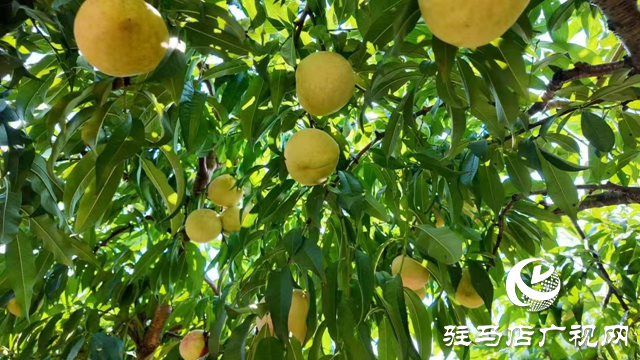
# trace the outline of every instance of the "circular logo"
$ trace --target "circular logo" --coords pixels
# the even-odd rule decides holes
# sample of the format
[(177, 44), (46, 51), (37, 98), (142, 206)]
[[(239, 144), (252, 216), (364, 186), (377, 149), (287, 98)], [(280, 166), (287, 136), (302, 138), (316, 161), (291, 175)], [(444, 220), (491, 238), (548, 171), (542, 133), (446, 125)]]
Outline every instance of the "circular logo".
[[(514, 265), (508, 275), (506, 281), (506, 287), (508, 298), (514, 305), (522, 307), (527, 307), (527, 311), (536, 312), (544, 310), (551, 306), (558, 296), (561, 286), (561, 281), (553, 266), (542, 259), (536, 258), (521, 261)], [(522, 272), (526, 266), (534, 262), (538, 262), (542, 263), (533, 268), (530, 284), (526, 284), (521, 277)], [(516, 287), (523, 293), (520, 298), (516, 292)], [(542, 269), (543, 265), (549, 268), (542, 274)]]

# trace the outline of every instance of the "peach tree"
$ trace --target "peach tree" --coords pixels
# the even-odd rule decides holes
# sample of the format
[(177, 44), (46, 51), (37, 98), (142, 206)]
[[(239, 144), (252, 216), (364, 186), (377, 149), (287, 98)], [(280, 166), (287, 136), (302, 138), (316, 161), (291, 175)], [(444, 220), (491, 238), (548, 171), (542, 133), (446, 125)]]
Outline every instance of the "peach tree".
[[(0, 0), (0, 359), (192, 359), (426, 359), (433, 358), (638, 359), (640, 244), (640, 161), (640, 11), (637, 0), (329, 0), (149, 0), (86, 0), (101, 8), (93, 13), (79, 13), (84, 0)], [(558, 299), (547, 309), (534, 313), (510, 303), (504, 283), (512, 266), (528, 258), (542, 258), (555, 268), (562, 284)], [(514, 324), (540, 328), (594, 325), (593, 339), (603, 337), (605, 325), (628, 325), (628, 344), (575, 345), (568, 330), (542, 340), (537, 331), (530, 346), (506, 346), (506, 329)], [(446, 326), (468, 326), (473, 339), (481, 325), (495, 325), (505, 336), (497, 348), (478, 343), (450, 346), (445, 340)], [(334, 60), (310, 61), (319, 52), (331, 53)], [(148, 15), (154, 29), (133, 26)], [(227, 185), (211, 190), (217, 180)]]

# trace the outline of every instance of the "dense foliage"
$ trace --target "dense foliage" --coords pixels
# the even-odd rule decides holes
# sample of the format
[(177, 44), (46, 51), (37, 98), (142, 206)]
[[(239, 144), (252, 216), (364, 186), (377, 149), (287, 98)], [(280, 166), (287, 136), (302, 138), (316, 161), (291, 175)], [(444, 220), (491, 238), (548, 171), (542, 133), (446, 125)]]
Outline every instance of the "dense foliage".
[[(22, 317), (0, 310), (0, 359), (70, 359), (177, 358), (180, 339), (193, 329), (207, 330), (209, 359), (426, 359), (431, 357), (565, 359), (637, 359), (640, 355), (637, 341), (640, 264), (639, 176), (640, 102), (640, 13), (635, 0), (533, 0), (514, 26), (491, 44), (473, 49), (456, 48), (435, 38), (423, 21), (416, 0), (242, 1), (152, 0), (172, 33), (171, 47), (155, 71), (130, 78), (113, 78), (95, 70), (78, 51), (72, 25), (82, 0), (0, 0), (0, 307), (17, 304)], [(473, 338), (476, 326), (493, 324), (506, 333), (508, 326), (596, 325), (595, 337), (601, 337), (604, 325), (629, 325), (629, 344), (575, 348), (567, 331), (546, 339), (546, 344), (519, 347), (445, 346), (443, 339), (446, 325), (469, 325)], [(312, 117), (301, 108), (296, 97), (295, 69), (300, 60), (319, 50), (333, 51), (348, 59), (356, 74), (356, 93), (345, 107), (330, 116)], [(243, 227), (202, 246), (188, 240), (183, 227), (188, 214), (201, 207), (222, 211), (207, 200), (206, 187), (211, 179), (230, 173), (243, 189)], [(331, 134), (341, 148), (337, 170), (325, 184), (307, 188), (288, 178), (282, 149), (292, 134), (310, 126)], [(559, 298), (550, 309), (536, 313), (511, 305), (505, 293), (505, 275), (516, 261), (540, 256), (555, 266), (563, 283)], [(393, 258), (404, 253), (428, 266), (430, 277), (423, 301), (390, 272)], [(310, 301), (304, 342), (288, 337), (287, 320), (293, 288), (305, 289)], [(464, 308), (454, 298), (463, 269), (470, 269), (473, 285), (486, 304), (477, 309)], [(276, 336), (255, 329), (256, 319), (270, 312)]]

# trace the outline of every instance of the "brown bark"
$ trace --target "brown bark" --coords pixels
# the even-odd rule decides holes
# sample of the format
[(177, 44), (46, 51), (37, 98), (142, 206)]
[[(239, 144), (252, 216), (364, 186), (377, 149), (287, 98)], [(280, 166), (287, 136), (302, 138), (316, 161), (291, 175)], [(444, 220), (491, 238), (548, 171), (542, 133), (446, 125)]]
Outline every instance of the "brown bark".
[(212, 149), (206, 157), (199, 158), (199, 165), (193, 187), (193, 194), (198, 195), (204, 191), (210, 181), (211, 174), (216, 170), (217, 166), (217, 160), (216, 153)]
[(637, 0), (591, 0), (592, 3), (600, 8), (605, 16), (610, 30), (613, 31), (627, 51), (633, 66), (636, 70), (640, 69), (640, 8), (638, 7)]
[[(610, 182), (600, 185), (578, 185), (577, 188), (583, 190), (588, 190), (591, 192), (602, 190), (603, 192), (586, 196), (580, 204), (578, 210), (579, 211), (610, 206), (619, 205), (640, 204), (640, 187), (628, 187), (622, 186)], [(532, 192), (532, 195), (541, 194), (546, 196), (546, 190)], [(565, 214), (557, 208), (554, 213), (561, 215)]]
[(146, 330), (142, 343), (137, 344), (136, 350), (137, 358), (143, 360), (150, 358), (161, 343), (163, 330), (167, 319), (171, 313), (172, 309), (168, 304), (159, 304), (156, 308), (152, 322)]
[(550, 101), (552, 100), (556, 92), (560, 90), (566, 83), (589, 77), (600, 77), (609, 75), (623, 68), (631, 68), (631, 61), (628, 59), (623, 61), (618, 61), (610, 63), (595, 65), (579, 62), (575, 64), (573, 69), (559, 71), (554, 75), (545, 92), (541, 96), (541, 101), (534, 104), (527, 110), (527, 115), (531, 116), (535, 114), (546, 110)]

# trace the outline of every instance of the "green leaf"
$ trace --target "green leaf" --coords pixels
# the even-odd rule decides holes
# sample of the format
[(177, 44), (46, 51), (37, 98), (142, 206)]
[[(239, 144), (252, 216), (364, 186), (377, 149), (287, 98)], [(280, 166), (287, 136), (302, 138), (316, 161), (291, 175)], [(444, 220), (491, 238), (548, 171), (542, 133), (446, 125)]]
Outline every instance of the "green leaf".
[(288, 65), (292, 67), (296, 67), (296, 58), (297, 60), (296, 50), (293, 39), (293, 36), (291, 36), (286, 40), (285, 40), (283, 44), (281, 49), (281, 53), (285, 61)]
[(462, 241), (458, 235), (447, 227), (437, 228), (432, 227), (429, 225), (418, 225), (417, 228), (420, 232), (417, 237), (413, 241), (418, 248), (441, 262), (448, 264), (453, 264), (460, 260), (462, 256)]
[(21, 232), (15, 241), (10, 242), (6, 247), (5, 260), (8, 274), (8, 278), (14, 292), (15, 298), (21, 310), (22, 315), (29, 319), (29, 311), (31, 304), (33, 284), (34, 284), (36, 273), (35, 262), (34, 264), (35, 256), (32, 250), (30, 239)]
[(414, 29), (421, 16), (421, 12), (418, 3), (415, 1), (404, 1), (403, 7), (396, 17), (393, 28), (395, 36), (394, 39), (394, 49), (400, 49), (406, 36)]
[(92, 335), (90, 348), (91, 348), (90, 358), (93, 360), (117, 360), (122, 359), (125, 352), (124, 345), (121, 339), (109, 336), (104, 333), (96, 333)]
[(480, 73), (493, 96), (497, 117), (502, 127), (507, 126), (512, 127), (516, 123), (519, 114), (518, 103), (518, 97), (514, 94), (506, 87), (502, 85), (502, 79), (499, 72), (500, 66), (492, 59), (484, 59), (480, 53), (477, 52), (469, 56)]
[(283, 99), (286, 92), (287, 78), (287, 71), (283, 70), (276, 70), (271, 73), (270, 91), (271, 93), (271, 101), (274, 109), (277, 112)]
[(505, 156), (504, 159), (511, 183), (515, 186), (518, 191), (522, 194), (528, 195), (531, 191), (532, 183), (530, 174), (529, 170), (524, 163), (519, 157), (516, 153), (512, 153)]
[(256, 353), (255, 360), (284, 360), (284, 354), (285, 350), (284, 348), (278, 339), (271, 337), (267, 337), (260, 340), (257, 347)]
[(41, 103), (45, 102), (47, 92), (53, 83), (56, 77), (56, 72), (52, 71), (41, 79), (35, 80), (30, 80), (22, 84), (16, 96), (16, 110), (19, 117), (25, 120), (30, 123), (34, 116), (34, 111)]
[(499, 213), (505, 201), (505, 191), (499, 175), (495, 168), (492, 166), (481, 165), (479, 168), (477, 173), (480, 184), (480, 188), (482, 189), (483, 196), (482, 200), (493, 210), (495, 214)]
[(399, 353), (399, 345), (393, 331), (393, 328), (388, 317), (384, 316), (379, 324), (378, 329), (378, 343), (377, 354), (379, 360), (398, 360), (397, 354)]
[(76, 233), (81, 233), (90, 228), (98, 222), (107, 209), (107, 205), (111, 202), (117, 190), (121, 180), (124, 169), (124, 163), (121, 163), (112, 168), (110, 172), (105, 174), (104, 186), (98, 189), (94, 180), (87, 187), (85, 193), (80, 201), (78, 211), (76, 216), (75, 229)]
[[(167, 206), (170, 214), (176, 210), (180, 204), (178, 195), (175, 191), (169, 184), (165, 175), (159, 170), (155, 166), (152, 162), (146, 159), (141, 159), (142, 168), (157, 190), (160, 194)], [(176, 234), (182, 224), (183, 216), (174, 216), (171, 220), (171, 224), (172, 234)]]
[(578, 193), (572, 178), (566, 172), (562, 171), (551, 165), (545, 160), (542, 158), (540, 159), (542, 166), (542, 173), (545, 180), (548, 195), (553, 201), (564, 213), (572, 218), (576, 219), (579, 200)]
[(450, 148), (447, 154), (451, 155), (458, 147), (466, 130), (466, 115), (463, 109), (448, 106), (448, 110), (452, 125), (451, 128), (451, 143)]
[(389, 216), (386, 212), (385, 208), (383, 206), (377, 199), (372, 196), (367, 194), (364, 198), (365, 202), (365, 212), (369, 215), (378, 219), (385, 222), (390, 220)]
[(36, 235), (42, 239), (44, 243), (44, 247), (53, 253), (57, 261), (70, 267), (73, 266), (72, 256), (74, 255), (74, 249), (67, 234), (58, 229), (51, 219), (46, 215), (30, 218), (30, 229), (35, 232)]
[(105, 185), (108, 176), (116, 166), (126, 160), (138, 153), (144, 143), (144, 127), (141, 121), (127, 118), (127, 120), (115, 129), (104, 148), (97, 157), (95, 166), (96, 178), (96, 185), (98, 189)]
[(155, 263), (160, 256), (167, 248), (169, 244), (168, 241), (163, 241), (155, 244), (148, 248), (135, 264), (134, 271), (129, 281), (133, 283), (139, 279), (146, 274), (151, 265)]
[(432, 350), (432, 334), (431, 323), (432, 321), (429, 312), (418, 296), (414, 291), (404, 287), (404, 293), (405, 301), (414, 331), (415, 335), (415, 340), (419, 349), (420, 359), (425, 360), (430, 358)]
[(327, 284), (322, 287), (322, 295), (321, 297), (323, 313), (329, 334), (334, 340), (338, 340), (337, 319), (337, 311), (339, 299), (338, 290), (338, 279), (339, 269), (338, 271), (339, 262), (334, 262), (328, 266), (326, 270), (327, 278)]
[(22, 192), (11, 192), (9, 186), (7, 186), (4, 193), (0, 197), (0, 243), (5, 245), (15, 240), (18, 233), (20, 224), (22, 220), (22, 217), (20, 213), (20, 209), (22, 202)]
[(46, 355), (48, 347), (52, 345), (52, 341), (51, 340), (55, 330), (56, 330), (56, 326), (64, 314), (65, 313), (59, 313), (47, 319), (47, 324), (41, 332), (38, 338), (38, 353), (41, 355)]
[(250, 315), (239, 325), (233, 330), (226, 345), (222, 360), (245, 360), (246, 346), (247, 337), (252, 327), (256, 317), (255, 315)]
[(167, 218), (172, 218), (180, 211), (180, 207), (183, 203), (186, 192), (186, 184), (183, 166), (180, 160), (176, 154), (170, 146), (166, 145), (159, 148), (167, 158), (174, 171), (174, 175), (176, 180), (178, 198), (176, 202), (177, 205), (173, 212)]
[(77, 240), (73, 238), (69, 238), (69, 244), (73, 249), (73, 253), (77, 255), (80, 258), (84, 260), (88, 263), (96, 267), (101, 267), (97, 260), (94, 254), (91, 250), (88, 244), (85, 243), (80, 240)]
[(402, 359), (421, 359), (414, 346), (409, 330), (407, 313), (402, 281), (398, 274), (385, 280), (381, 285), (383, 293), (383, 297), (382, 302), (389, 318), (400, 347), (402, 355)]
[(360, 287), (362, 303), (362, 312), (359, 320), (363, 320), (369, 309), (369, 305), (373, 297), (375, 284), (374, 279), (374, 271), (372, 259), (365, 253), (359, 250), (356, 250), (356, 254), (355, 261), (357, 270), (359, 287)]
[(63, 133), (66, 131), (66, 118), (75, 108), (86, 100), (92, 95), (93, 90), (93, 86), (85, 87), (85, 90), (81, 92), (73, 92), (66, 95), (54, 104), (47, 114), (46, 125), (47, 123), (47, 131), (49, 135), (53, 135), (54, 133), (55, 126), (58, 125)]
[(492, 303), (494, 296), (494, 288), (489, 275), (482, 264), (474, 261), (469, 261), (468, 266), (469, 272), (471, 276), (471, 283), (478, 294), (482, 299), (491, 316)]
[(302, 346), (298, 340), (293, 337), (288, 340), (287, 353), (287, 360), (304, 360), (304, 356), (302, 352)]
[(599, 89), (593, 93), (589, 99), (592, 103), (598, 100), (604, 99), (611, 96), (621, 92), (625, 90), (640, 84), (640, 75), (635, 75), (626, 79), (622, 84), (612, 85), (606, 86)]
[(185, 80), (185, 76), (187, 69), (187, 58), (185, 52), (177, 46), (171, 46), (160, 63), (149, 77), (145, 81), (146, 83), (159, 81), (170, 93), (174, 103), (179, 103), (184, 88)]
[(65, 179), (66, 183), (64, 188), (63, 201), (67, 215), (70, 216), (74, 213), (76, 203), (79, 200), (87, 186), (95, 179), (95, 168), (96, 154), (94, 151), (90, 151), (73, 167), (69, 176)]
[(217, 30), (212, 30), (208, 24), (201, 22), (188, 22), (184, 27), (185, 30), (192, 42), (192, 46), (201, 48), (206, 51), (210, 51), (222, 56), (227, 56), (227, 53), (239, 55), (248, 55), (253, 51), (246, 41), (242, 41), (237, 36)]
[(188, 266), (187, 270), (188, 276), (188, 287), (189, 293), (194, 297), (199, 295), (204, 281), (206, 260), (202, 254), (198, 246), (193, 243), (189, 243), (185, 245), (186, 260)]
[(84, 142), (94, 150), (96, 149), (97, 140), (104, 121), (107, 115), (115, 103), (115, 101), (111, 101), (104, 104), (94, 109), (92, 116), (86, 123), (82, 128), (81, 136)]
[(398, 142), (401, 138), (401, 133), (406, 123), (408, 124), (413, 121), (413, 106), (415, 91), (409, 91), (406, 95), (394, 110), (390, 117), (385, 131), (385, 135), (382, 141), (382, 149), (387, 157), (388, 159), (395, 152)]
[(249, 67), (245, 61), (238, 59), (232, 59), (234, 60), (227, 61), (218, 65), (213, 66), (213, 67), (205, 72), (202, 76), (202, 80), (208, 80), (230, 75), (233, 75), (249, 70)]
[(340, 333), (344, 340), (346, 346), (347, 358), (351, 359), (374, 360), (375, 357), (371, 348), (372, 340), (367, 332), (366, 327), (358, 326), (356, 319), (346, 301), (342, 301), (339, 306), (338, 311), (338, 317), (340, 320), (338, 323)]
[(615, 144), (615, 135), (613, 131), (603, 118), (587, 111), (582, 113), (581, 122), (582, 133), (595, 148), (603, 152), (608, 152), (612, 150)]
[(525, 98), (529, 96), (529, 74), (527, 74), (526, 69), (525, 61), (523, 57), (523, 53), (524, 49), (519, 45), (508, 39), (502, 38), (499, 42), (498, 49), (506, 64), (505, 71), (506, 77), (511, 80), (513, 89), (522, 97)]
[(357, 7), (357, 1), (353, 0), (333, 0), (331, 2), (335, 12), (338, 25), (339, 25), (347, 21), (353, 14)]
[(185, 87), (180, 101), (179, 114), (181, 133), (188, 151), (191, 154), (195, 153), (202, 145), (205, 139), (207, 132), (207, 121), (204, 115), (206, 111), (206, 106), (207, 95), (199, 90), (194, 89), (193, 84), (189, 81)]
[(54, 171), (54, 166), (59, 156), (80, 127), (91, 117), (94, 111), (93, 107), (89, 107), (81, 110), (74, 116), (68, 124), (65, 132), (60, 134), (56, 139), (52, 147), (50, 156), (47, 161), (47, 171), (51, 178), (56, 179), (57, 177)]
[(322, 322), (318, 328), (316, 333), (311, 347), (309, 351), (309, 360), (319, 360), (321, 355), (322, 343), (322, 338), (324, 335), (326, 328), (326, 323)]
[(455, 62), (458, 48), (442, 41), (435, 36), (434, 35), (432, 42), (433, 51), (434, 53), (436, 62), (443, 80), (445, 83), (449, 83), (451, 71)]
[(580, 153), (580, 148), (578, 142), (572, 137), (566, 135), (555, 133), (549, 133), (546, 135), (546, 139), (559, 145), (565, 150), (571, 152)]
[(281, 342), (286, 342), (289, 337), (288, 320), (291, 304), (293, 292), (293, 284), (291, 274), (287, 267), (279, 270), (273, 271), (269, 275), (267, 289), (265, 297), (268, 309), (271, 315), (275, 333)]
[(416, 159), (421, 167), (429, 170), (434, 171), (440, 175), (449, 178), (455, 178), (466, 173), (452, 170), (443, 164), (442, 161), (428, 155), (419, 153), (414, 153), (409, 156)]
[(254, 129), (256, 128), (255, 123), (260, 124), (262, 121), (259, 111), (261, 105), (269, 93), (269, 87), (265, 80), (260, 76), (255, 76), (250, 83), (249, 87), (242, 100), (242, 111), (240, 115), (240, 121), (244, 137), (252, 144), (256, 142), (255, 133)]
[(224, 306), (218, 306), (216, 313), (216, 319), (211, 328), (209, 335), (208, 348), (211, 359), (212, 356), (216, 360), (219, 353), (220, 347), (221, 337), (227, 318), (227, 314), (226, 310)]
[(554, 166), (561, 170), (566, 171), (580, 171), (589, 169), (589, 166), (583, 166), (576, 164), (570, 162), (547, 150), (545, 148), (539, 147), (540, 152), (547, 161)]
[(573, 12), (575, 8), (574, 4), (576, 0), (568, 0), (560, 5), (553, 13), (547, 21), (547, 30), (552, 33), (563, 25), (567, 23)]
[(85, 341), (85, 337), (80, 337), (69, 351), (68, 355), (67, 356), (67, 360), (71, 360), (76, 359), (77, 356), (79, 352), (84, 345)]
[(299, 265), (301, 269), (312, 271), (321, 278), (323, 282), (326, 282), (326, 276), (322, 261), (322, 251), (319, 246), (310, 239), (305, 238), (302, 245), (298, 250), (294, 256), (294, 261)]

